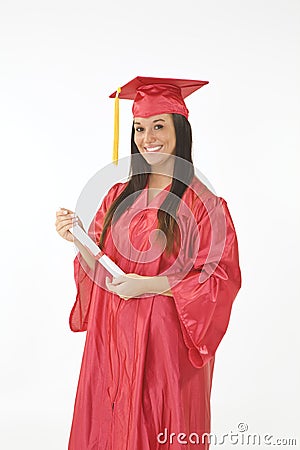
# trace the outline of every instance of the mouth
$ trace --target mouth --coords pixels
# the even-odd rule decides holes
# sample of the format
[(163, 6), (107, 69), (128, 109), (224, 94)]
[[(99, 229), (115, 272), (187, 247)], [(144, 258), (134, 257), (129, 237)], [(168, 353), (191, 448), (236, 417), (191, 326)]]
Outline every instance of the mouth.
[(152, 146), (144, 147), (144, 150), (147, 152), (151, 152), (151, 153), (155, 152), (159, 152), (162, 148), (164, 146), (160, 145), (158, 146)]

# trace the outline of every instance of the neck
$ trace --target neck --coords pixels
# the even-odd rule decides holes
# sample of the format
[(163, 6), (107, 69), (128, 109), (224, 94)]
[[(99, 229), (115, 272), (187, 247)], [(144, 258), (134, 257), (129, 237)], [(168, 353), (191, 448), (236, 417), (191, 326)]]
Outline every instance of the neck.
[(157, 189), (163, 188), (170, 184), (172, 180), (172, 176), (165, 175), (161, 174), (156, 174), (158, 173), (152, 174), (152, 172), (149, 176), (149, 187), (154, 188), (159, 188)]
[(149, 186), (153, 188), (163, 188), (170, 184), (173, 178), (174, 166), (174, 162), (175, 162), (174, 158), (169, 158), (168, 162), (169, 163), (164, 165), (164, 167), (157, 167), (153, 166), (152, 171), (149, 175)]

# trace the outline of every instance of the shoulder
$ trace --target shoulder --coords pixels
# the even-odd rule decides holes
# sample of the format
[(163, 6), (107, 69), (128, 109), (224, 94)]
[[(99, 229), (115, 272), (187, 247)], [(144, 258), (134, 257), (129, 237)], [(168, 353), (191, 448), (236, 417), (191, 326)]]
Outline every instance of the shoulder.
[(211, 208), (221, 203), (226, 203), (226, 201), (221, 197), (217, 195), (204, 184), (198, 177), (194, 176), (190, 184), (185, 192), (183, 197), (185, 196), (191, 205), (195, 206), (197, 208)]
[(185, 213), (189, 214), (192, 212), (194, 217), (198, 223), (206, 219), (211, 219), (212, 217), (225, 216), (229, 215), (227, 203), (225, 199), (217, 195), (213, 192), (198, 178), (195, 175), (190, 184), (187, 188), (182, 197), (181, 214), (186, 215)]
[(113, 185), (104, 191), (104, 194), (102, 194), (95, 213), (97, 218), (97, 216), (101, 216), (107, 212), (114, 201), (118, 198), (121, 193), (125, 188), (127, 186), (128, 182), (123, 183), (119, 182)]
[(124, 182), (119, 182), (110, 187), (104, 197), (103, 202), (107, 203), (111, 203), (112, 202), (123, 192), (126, 187), (128, 183), (128, 181)]

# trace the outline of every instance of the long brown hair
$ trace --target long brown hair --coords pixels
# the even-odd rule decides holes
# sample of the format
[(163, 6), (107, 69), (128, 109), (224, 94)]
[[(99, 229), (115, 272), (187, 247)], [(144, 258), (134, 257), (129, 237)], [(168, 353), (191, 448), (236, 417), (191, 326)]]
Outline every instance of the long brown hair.
[[(192, 133), (190, 124), (184, 116), (177, 114), (172, 114), (176, 136), (176, 142), (175, 155), (179, 158), (175, 158), (173, 178), (170, 190), (157, 212), (158, 224), (158, 229), (162, 231), (166, 238), (166, 251), (168, 255), (173, 251), (174, 245), (179, 246), (180, 239), (178, 226), (176, 222), (176, 215), (182, 196), (190, 183), (194, 175), (194, 169), (191, 152), (192, 150)], [(134, 141), (135, 129), (133, 125), (131, 139), (131, 154), (136, 156), (131, 158), (130, 175), (126, 188), (121, 193), (114, 201), (106, 214), (100, 240), (99, 246), (102, 250), (108, 227), (116, 222), (120, 217), (135, 201), (147, 184), (148, 177), (151, 172), (151, 167), (146, 161), (140, 153)], [(181, 160), (185, 160), (189, 164), (182, 164)]]

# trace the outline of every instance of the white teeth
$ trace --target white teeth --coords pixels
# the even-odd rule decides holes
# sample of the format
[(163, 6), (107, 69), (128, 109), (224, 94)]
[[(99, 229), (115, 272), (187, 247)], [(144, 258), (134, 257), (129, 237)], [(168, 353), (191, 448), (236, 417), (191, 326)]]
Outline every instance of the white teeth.
[(155, 147), (145, 147), (145, 150), (149, 152), (152, 152), (160, 150), (162, 146), (157, 146)]

